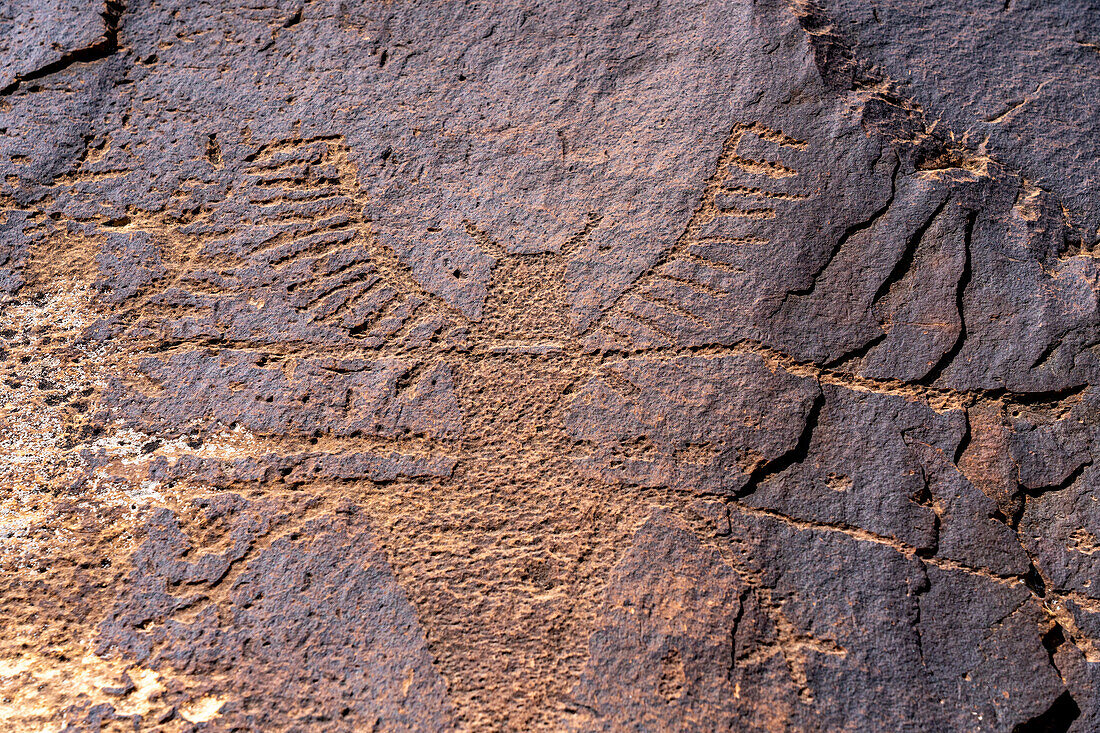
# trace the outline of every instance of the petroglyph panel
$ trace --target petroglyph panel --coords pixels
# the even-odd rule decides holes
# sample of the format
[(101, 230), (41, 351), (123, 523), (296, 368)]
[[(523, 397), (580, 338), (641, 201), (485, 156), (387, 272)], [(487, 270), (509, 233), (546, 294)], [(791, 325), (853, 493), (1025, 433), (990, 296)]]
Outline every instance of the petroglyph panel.
[[(650, 2), (515, 4), (282, 2), (153, 3), (144, 1), (85, 9), (50, 3), (0, 10), (0, 510), (0, 605), (10, 630), (0, 642), (0, 715), (29, 730), (863, 730), (1091, 731), (1100, 727), (1100, 591), (1096, 586), (1098, 268), (1085, 143), (1098, 25), (1076, 9), (959, 9), (940, 1), (925, 10), (956, 44), (925, 43), (929, 26), (896, 3)], [(1023, 52), (1043, 79), (1023, 85), (1003, 65)], [(1072, 152), (1041, 125), (1056, 117)]]

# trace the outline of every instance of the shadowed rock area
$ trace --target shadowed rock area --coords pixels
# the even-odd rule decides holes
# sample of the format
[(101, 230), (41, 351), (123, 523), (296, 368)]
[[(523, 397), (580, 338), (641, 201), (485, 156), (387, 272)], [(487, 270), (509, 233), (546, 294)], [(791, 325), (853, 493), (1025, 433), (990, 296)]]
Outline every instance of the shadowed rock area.
[(977, 731), (1085, 733), (1100, 729), (1100, 117), (1100, 5), (1094, 2), (835, 0), (487, 3), (308, 0), (0, 2), (0, 705), (0, 718), (19, 731)]

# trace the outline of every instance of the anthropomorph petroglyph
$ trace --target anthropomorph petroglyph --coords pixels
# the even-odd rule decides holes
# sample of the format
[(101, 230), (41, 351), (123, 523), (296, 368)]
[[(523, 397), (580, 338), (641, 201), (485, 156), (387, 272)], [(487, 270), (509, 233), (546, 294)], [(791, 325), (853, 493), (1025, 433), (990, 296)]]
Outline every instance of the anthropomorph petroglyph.
[[(998, 60), (966, 60), (981, 43), (957, 31), (958, 10), (928, 8), (928, 24), (897, 3), (145, 3), (0, 11), (0, 601), (11, 629), (0, 644), (0, 709), (19, 726), (44, 730), (1095, 730), (1100, 721), (1100, 589), (1095, 584), (1098, 296), (1086, 144), (1077, 159), (1050, 143), (1044, 124), (1067, 119), (1064, 139), (1086, 138), (1094, 22), (1070, 10), (968, 9), (967, 32), (1000, 34), (1028, 51), (1041, 79), (1022, 84)], [(1004, 117), (994, 64), (1027, 95)]]

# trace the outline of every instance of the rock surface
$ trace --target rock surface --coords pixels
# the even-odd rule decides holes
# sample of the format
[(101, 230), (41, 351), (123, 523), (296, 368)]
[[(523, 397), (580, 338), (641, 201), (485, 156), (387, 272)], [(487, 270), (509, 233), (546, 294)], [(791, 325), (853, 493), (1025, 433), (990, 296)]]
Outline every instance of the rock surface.
[(356, 3), (321, 0), (81, 2), (0, 3), (0, 558), (0, 715), (15, 730), (382, 730), (1094, 731), (1100, 728), (1100, 117), (1100, 6), (1093, 2), (838, 0)]

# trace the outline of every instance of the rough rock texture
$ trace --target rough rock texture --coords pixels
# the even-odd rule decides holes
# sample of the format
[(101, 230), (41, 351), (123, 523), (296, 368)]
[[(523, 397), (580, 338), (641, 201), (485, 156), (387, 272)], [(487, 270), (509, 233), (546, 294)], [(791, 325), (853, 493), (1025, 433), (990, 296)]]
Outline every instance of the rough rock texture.
[(1096, 2), (817, 0), (490, 3), (308, 0), (67, 2), (0, 2), (0, 416), (0, 715), (13, 731), (365, 730), (1094, 731), (1100, 729), (1100, 127), (1100, 6)]

